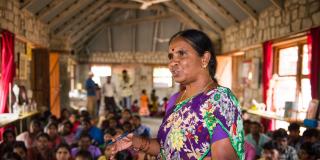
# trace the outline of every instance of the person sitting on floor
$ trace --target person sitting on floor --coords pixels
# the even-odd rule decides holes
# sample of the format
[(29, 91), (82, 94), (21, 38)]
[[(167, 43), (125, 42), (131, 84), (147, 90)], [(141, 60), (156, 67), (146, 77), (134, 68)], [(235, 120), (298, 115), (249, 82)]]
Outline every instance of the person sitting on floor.
[(73, 148), (71, 151), (72, 157), (75, 157), (76, 159), (76, 155), (77, 155), (79, 151), (83, 150), (91, 152), (90, 153), (92, 158), (94, 159), (98, 158), (101, 154), (101, 152), (99, 148), (91, 144), (91, 138), (89, 134), (85, 132), (83, 132), (82, 134), (81, 132), (80, 138), (78, 143), (78, 147)]
[(28, 149), (28, 159), (31, 160), (54, 160), (54, 156), (52, 150), (50, 150), (48, 143), (49, 143), (49, 139), (50, 139), (48, 134), (44, 133), (39, 133), (36, 138), (35, 145), (35, 146)]
[(94, 144), (99, 145), (103, 143), (103, 134), (101, 130), (95, 126), (91, 124), (91, 120), (90, 118), (86, 118), (81, 121), (81, 126), (82, 127), (78, 128), (76, 135), (76, 139), (79, 139), (81, 134), (84, 132), (87, 132), (94, 141)]
[(292, 147), (288, 145), (288, 135), (286, 130), (282, 128), (278, 129), (279, 130), (274, 131), (273, 136), (273, 140), (275, 140), (277, 147), (277, 148), (279, 152), (279, 160), (298, 160), (298, 156), (296, 150)]
[(41, 125), (39, 120), (35, 119), (31, 121), (29, 125), (29, 130), (22, 133), (17, 136), (16, 139), (18, 141), (22, 141), (24, 142), (26, 147), (29, 148), (33, 147), (34, 145), (34, 144), (37, 134), (41, 132), (42, 130)]
[(16, 141), (13, 146), (13, 152), (17, 153), (21, 158), (23, 160), (27, 160), (28, 155), (27, 154), (27, 149), (24, 143), (25, 142), (20, 141)]

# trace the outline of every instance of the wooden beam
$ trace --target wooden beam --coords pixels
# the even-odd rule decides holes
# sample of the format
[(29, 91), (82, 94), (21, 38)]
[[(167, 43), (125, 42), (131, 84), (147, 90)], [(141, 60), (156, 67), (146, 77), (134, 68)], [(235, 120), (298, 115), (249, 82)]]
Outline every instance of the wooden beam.
[[(110, 2), (109, 1), (108, 6), (112, 8), (129, 9), (140, 9), (141, 5), (137, 3), (131, 2)], [(164, 9), (160, 6), (162, 5), (153, 5), (149, 7), (145, 10), (159, 10)]]
[(252, 9), (245, 1), (241, 0), (233, 0), (234, 3), (240, 8), (250, 17), (254, 20), (257, 21), (258, 17), (258, 16), (255, 10)]
[(69, 20), (73, 15), (77, 14), (79, 10), (83, 9), (83, 8), (91, 3), (95, 3), (91, 0), (79, 0), (69, 8), (62, 12), (56, 16), (49, 22), (49, 26), (51, 30), (55, 29), (58, 25), (64, 22)]
[(199, 23), (198, 25), (188, 14), (187, 14), (175, 3), (177, 2), (171, 1), (169, 2), (164, 2), (164, 5), (168, 7), (169, 11), (176, 15), (178, 20), (183, 23), (184, 23), (189, 26), (195, 29), (200, 29)]
[(52, 0), (50, 4), (49, 4), (38, 12), (36, 14), (38, 18), (42, 20), (46, 17), (54, 10), (61, 7), (64, 3), (66, 1), (62, 0)]
[(163, 19), (165, 19), (173, 17), (173, 14), (169, 13), (165, 14), (161, 14), (153, 16), (148, 16), (140, 18), (135, 19), (131, 19), (124, 21), (108, 23), (107, 22), (106, 26), (113, 26), (130, 25), (134, 25), (140, 23), (146, 22), (155, 21)]
[(62, 25), (54, 31), (55, 34), (60, 35), (60, 36), (64, 34), (75, 26), (79, 24), (80, 22), (85, 20), (89, 18), (88, 17), (98, 11), (98, 8), (102, 8), (100, 7), (103, 6), (108, 2), (104, 0), (98, 0), (97, 2), (93, 3), (92, 3), (87, 7), (68, 21), (67, 21)]
[(270, 1), (274, 6), (280, 10), (284, 9), (283, 8), (283, 2), (282, 4), (281, 0), (270, 0)]
[(159, 29), (160, 21), (159, 20), (155, 22), (154, 27), (153, 41), (152, 46), (152, 52), (155, 52), (157, 47), (157, 40), (159, 33)]
[(76, 46), (82, 45), (85, 43), (97, 33), (101, 31), (103, 28), (107, 27), (109, 28), (113, 26), (126, 25), (132, 25), (140, 23), (148, 22), (152, 21), (156, 21), (162, 19), (169, 18), (173, 16), (172, 14), (162, 14), (154, 16), (149, 16), (141, 18), (127, 20), (127, 21), (112, 23), (100, 24), (100, 25), (98, 24), (96, 28), (88, 34), (83, 36), (84, 37), (80, 37), (77, 39), (81, 39), (81, 42), (75, 44), (76, 41), (71, 41), (74, 43), (71, 45)]
[(110, 53), (113, 52), (113, 47), (112, 44), (113, 46), (112, 39), (112, 32), (111, 27), (109, 27), (107, 28), (108, 40), (108, 50)]
[(79, 40), (84, 36), (90, 32), (94, 32), (95, 29), (99, 27), (96, 27), (101, 23), (112, 13), (114, 9), (110, 9), (106, 8), (103, 12), (94, 18), (93, 20), (89, 21), (89, 23), (83, 27), (79, 28), (79, 30), (76, 30), (72, 36), (71, 34), (71, 43), (74, 43)]
[(216, 0), (202, 0), (202, 1), (210, 6), (211, 6), (216, 10), (217, 10), (220, 15), (231, 23), (238, 23), (239, 21), (233, 16), (232, 16), (230, 12), (226, 9)]
[(87, 27), (87, 26), (92, 24), (95, 23), (95, 19), (96, 20), (102, 15), (104, 15), (104, 12), (108, 12), (109, 8), (107, 5), (103, 5), (105, 6), (100, 6), (94, 13), (90, 15), (85, 19), (84, 19), (74, 26), (72, 28), (69, 33), (66, 33), (71, 37), (72, 37), (79, 33), (79, 32), (83, 31), (83, 29)]
[(31, 6), (31, 4), (35, 1), (33, 0), (23, 0), (25, 1), (20, 4), (20, 9), (22, 10), (27, 8)]
[(180, 1), (184, 3), (184, 5), (185, 5), (189, 8), (198, 16), (204, 21), (216, 32), (220, 35), (222, 35), (223, 31), (223, 29), (217, 22), (212, 19), (198, 6), (190, 0), (182, 0)]

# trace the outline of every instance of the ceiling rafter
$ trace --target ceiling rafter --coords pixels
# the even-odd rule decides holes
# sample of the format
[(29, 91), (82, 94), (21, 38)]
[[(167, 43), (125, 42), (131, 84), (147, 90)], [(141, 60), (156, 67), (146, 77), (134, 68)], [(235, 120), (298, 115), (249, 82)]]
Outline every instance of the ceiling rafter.
[(240, 0), (233, 0), (234, 3), (250, 17), (254, 20), (257, 21), (258, 17), (258, 16), (257, 12), (248, 5), (246, 1)]
[(280, 10), (284, 9), (283, 8), (283, 2), (280, 0), (270, 0), (270, 1), (274, 6)]
[(94, 3), (92, 3), (87, 7), (82, 10), (76, 15), (71, 19), (62, 24), (60, 28), (59, 26), (54, 32), (55, 34), (62, 35), (66, 33), (68, 31), (73, 27), (82, 21), (85, 20), (91, 15), (96, 12), (97, 12), (98, 8), (105, 5), (108, 2), (101, 0), (98, 1)]
[(86, 25), (83, 27), (79, 28), (75, 33), (70, 36), (71, 38), (71, 42), (72, 44), (79, 40), (80, 39), (86, 34), (93, 31), (96, 26), (101, 23), (106, 19), (108, 18), (110, 14), (115, 10), (107, 7), (102, 13), (97, 16)]
[(89, 4), (92, 3), (92, 0), (79, 0), (69, 8), (64, 10), (64, 11), (57, 15), (50, 21), (49, 22), (49, 27), (52, 29), (56, 28), (59, 23), (67, 21), (80, 10), (82, 9)]
[(211, 28), (215, 31), (220, 35), (222, 35), (223, 31), (223, 29), (216, 21), (211, 18), (198, 6), (190, 0), (182, 0), (180, 1), (184, 3), (184, 5), (185, 5), (193, 11), (198, 16), (207, 23), (210, 27)]
[(87, 26), (93, 23), (94, 23), (94, 21), (98, 18), (100, 18), (98, 17), (105, 14), (103, 13), (109, 10), (109, 7), (106, 5), (102, 6), (101, 6), (96, 10), (97, 11), (93, 13), (81, 21), (77, 24), (72, 27), (70, 31), (70, 32), (67, 33), (67, 35), (72, 37), (73, 36), (81, 31)]
[[(108, 5), (109, 7), (114, 8), (129, 9), (140, 9), (141, 5), (133, 2), (129, 2), (123, 3), (125, 2), (109, 2)], [(157, 10), (161, 9), (159, 10), (164, 9), (161, 6), (161, 5), (153, 5), (149, 7), (145, 10)]]
[(177, 2), (171, 1), (169, 2), (164, 2), (164, 5), (168, 7), (169, 11), (176, 15), (177, 16), (179, 21), (182, 23), (184, 23), (188, 25), (193, 28), (198, 29), (200, 29), (200, 25), (198, 24), (187, 14), (175, 3)]
[[(82, 15), (78, 15), (80, 16), (73, 18), (75, 19), (70, 21), (72, 22), (67, 22), (61, 25), (65, 27), (61, 27), (55, 30), (55, 33), (60, 35), (64, 34), (69, 30), (75, 25), (90, 15), (97, 10), (97, 8), (103, 5), (102, 3), (105, 3), (109, 8), (113, 8), (130, 9), (139, 9), (140, 7), (140, 5), (132, 2), (133, 3), (112, 2), (107, 3), (106, 1), (101, 0), (93, 4), (92, 7), (85, 11), (86, 12), (79, 13)], [(154, 5), (150, 7), (149, 6), (148, 10), (165, 10), (159, 5)], [(98, 3), (100, 4), (97, 4)]]
[(34, 1), (35, 3), (35, 0), (26, 0), (20, 3), (20, 8), (21, 10), (27, 8), (31, 6)]
[(100, 27), (95, 27), (95, 29), (88, 34), (84, 34), (84, 36), (82, 37), (80, 37), (78, 38), (82, 40), (76, 44), (75, 46), (77, 46), (85, 44), (88, 40), (89, 39), (91, 39), (95, 34), (99, 32), (104, 28), (106, 28), (114, 26), (131, 25), (133, 25), (141, 23), (153, 21), (157, 21), (159, 20), (168, 18), (173, 17), (173, 14), (169, 13), (165, 13), (167, 14), (161, 14), (153, 16), (148, 16), (140, 18), (126, 20), (126, 21), (115, 22), (111, 22), (104, 24), (106, 22), (101, 22), (103, 23), (95, 25)]
[(66, 1), (62, 0), (52, 0), (51, 3), (50, 3), (45, 7), (38, 12), (36, 14), (38, 18), (42, 20), (46, 17), (54, 10), (57, 8), (61, 7), (64, 3)]
[(228, 10), (221, 5), (218, 1), (214, 0), (201, 0), (204, 2), (216, 9), (221, 16), (222, 16), (231, 23), (238, 23), (239, 21), (233, 16), (231, 14)]

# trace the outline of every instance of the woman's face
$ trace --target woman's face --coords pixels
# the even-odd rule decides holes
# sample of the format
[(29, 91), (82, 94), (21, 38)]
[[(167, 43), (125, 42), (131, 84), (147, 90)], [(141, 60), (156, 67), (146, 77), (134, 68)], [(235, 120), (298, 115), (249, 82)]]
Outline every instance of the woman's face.
[(36, 142), (37, 147), (39, 151), (46, 150), (48, 147), (49, 140), (45, 137), (39, 137)]
[(170, 70), (175, 81), (179, 83), (186, 84), (187, 84), (196, 80), (199, 74), (202, 69), (202, 58), (198, 56), (198, 53), (194, 50), (190, 44), (186, 42), (183, 38), (177, 37), (170, 43), (169, 48), (169, 55), (168, 53), (169, 62), (168, 66)]
[(70, 157), (70, 153), (67, 148), (59, 148), (56, 153), (56, 159), (59, 160), (69, 160), (71, 156)]
[(52, 125), (48, 127), (48, 131), (47, 132), (50, 137), (54, 137), (57, 136), (58, 132), (57, 128), (55, 127), (57, 126)]

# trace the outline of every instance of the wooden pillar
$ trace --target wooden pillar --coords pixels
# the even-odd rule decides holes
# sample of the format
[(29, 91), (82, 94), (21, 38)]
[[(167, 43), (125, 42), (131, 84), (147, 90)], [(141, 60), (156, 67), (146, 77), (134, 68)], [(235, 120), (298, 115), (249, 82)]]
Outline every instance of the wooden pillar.
[(60, 82), (59, 59), (59, 54), (57, 53), (50, 53), (49, 58), (49, 67), (50, 85), (50, 108), (51, 114), (52, 114), (59, 118), (60, 116)]

